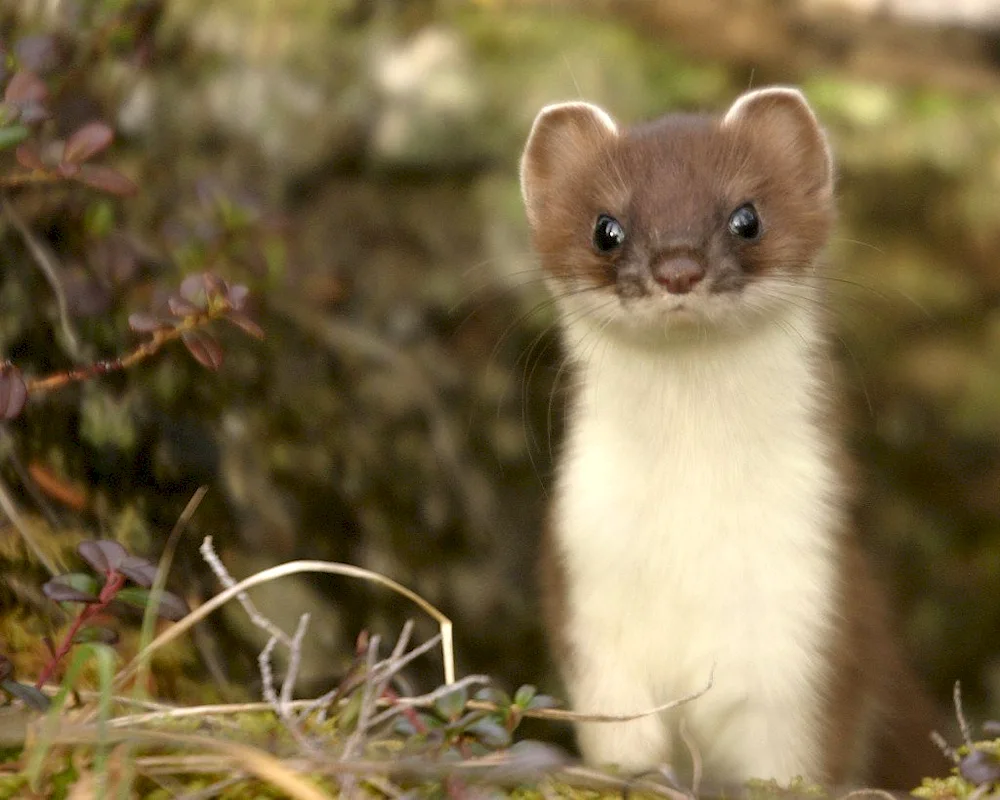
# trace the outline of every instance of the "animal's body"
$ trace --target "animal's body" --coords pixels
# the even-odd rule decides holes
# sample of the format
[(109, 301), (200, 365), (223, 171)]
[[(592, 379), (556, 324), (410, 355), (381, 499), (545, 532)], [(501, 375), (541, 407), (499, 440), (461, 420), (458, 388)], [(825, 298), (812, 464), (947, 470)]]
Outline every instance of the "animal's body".
[(579, 724), (577, 737), (586, 760), (640, 770), (676, 760), (681, 720), (697, 748), (708, 780), (721, 784), (756, 776), (908, 785), (939, 766), (930, 743), (931, 709), (902, 663), (879, 594), (855, 545), (849, 518), (850, 485), (843, 467), (825, 332), (822, 253), (834, 221), (833, 165), (825, 137), (800, 93), (781, 88), (746, 93), (721, 117), (677, 115), (624, 131), (602, 110), (580, 102), (548, 107), (537, 118), (522, 161), (522, 186), (534, 243), (561, 311), (563, 339), (575, 371), (575, 391), (558, 468), (544, 550), (548, 625), (573, 706), (582, 711), (624, 715), (641, 712), (700, 689), (714, 669), (714, 685), (705, 695), (678, 709), (628, 722)]

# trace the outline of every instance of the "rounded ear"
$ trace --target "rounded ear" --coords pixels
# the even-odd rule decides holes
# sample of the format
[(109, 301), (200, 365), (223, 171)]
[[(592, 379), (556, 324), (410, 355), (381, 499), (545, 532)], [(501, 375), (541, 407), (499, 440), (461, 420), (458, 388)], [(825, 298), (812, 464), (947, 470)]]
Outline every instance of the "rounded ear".
[(754, 135), (772, 143), (776, 150), (796, 164), (804, 181), (817, 191), (831, 192), (833, 184), (833, 159), (825, 135), (804, 96), (799, 90), (791, 87), (770, 87), (744, 93), (735, 101), (723, 119), (723, 126), (747, 126)]
[(520, 172), (521, 189), (529, 221), (534, 224), (545, 195), (551, 190), (553, 180), (581, 159), (593, 154), (599, 147), (618, 136), (618, 127), (611, 117), (596, 105), (580, 102), (569, 102), (546, 106), (540, 111), (534, 122), (521, 159)]

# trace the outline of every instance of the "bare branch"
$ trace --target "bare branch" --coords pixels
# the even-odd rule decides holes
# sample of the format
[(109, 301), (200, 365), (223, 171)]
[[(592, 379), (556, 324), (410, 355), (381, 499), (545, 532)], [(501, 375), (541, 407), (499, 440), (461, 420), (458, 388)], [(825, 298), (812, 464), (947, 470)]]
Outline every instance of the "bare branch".
[(956, 681), (953, 688), (953, 699), (956, 718), (965, 745), (971, 749), (973, 745), (973, 739), (971, 733), (971, 729), (965, 717), (962, 705), (961, 685), (960, 681)]
[[(253, 624), (264, 631), (287, 647), (291, 647), (292, 641), (288, 634), (259, 612), (255, 605), (246, 592), (239, 592), (236, 596)], [(206, 537), (200, 548), (200, 552), (204, 560), (210, 567), (221, 584), (227, 589), (231, 589), (237, 584), (215, 553), (211, 537)]]

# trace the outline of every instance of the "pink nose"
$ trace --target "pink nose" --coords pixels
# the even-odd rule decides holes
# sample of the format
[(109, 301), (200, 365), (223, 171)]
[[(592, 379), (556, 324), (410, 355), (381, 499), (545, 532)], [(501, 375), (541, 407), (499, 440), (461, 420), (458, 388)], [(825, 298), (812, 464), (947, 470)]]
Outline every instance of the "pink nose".
[(655, 280), (671, 294), (685, 294), (691, 291), (694, 286), (705, 277), (705, 269), (703, 265), (692, 258), (678, 256), (665, 259), (654, 264), (652, 268), (652, 274)]

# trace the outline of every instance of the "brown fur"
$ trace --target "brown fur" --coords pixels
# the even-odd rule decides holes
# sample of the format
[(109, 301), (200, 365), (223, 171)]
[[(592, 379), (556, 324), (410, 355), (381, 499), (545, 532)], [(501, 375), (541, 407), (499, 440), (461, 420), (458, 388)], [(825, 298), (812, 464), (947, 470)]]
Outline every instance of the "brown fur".
[[(730, 120), (694, 115), (675, 115), (621, 132), (606, 128), (583, 109), (568, 107), (538, 124), (526, 151), (522, 175), (534, 244), (547, 271), (556, 279), (579, 280), (595, 288), (612, 287), (621, 294), (628, 288), (622, 274), (631, 265), (678, 253), (708, 262), (715, 291), (738, 291), (742, 283), (767, 273), (793, 276), (808, 273), (827, 240), (834, 222), (832, 163), (822, 134), (804, 107), (779, 95), (747, 107)], [(913, 788), (923, 775), (941, 771), (945, 762), (927, 735), (936, 722), (934, 707), (903, 659), (883, 597), (851, 530), (844, 530), (837, 541), (840, 561), (839, 627), (827, 653), (830, 673), (826, 703), (826, 778), (834, 784), (861, 782), (892, 789)], [(548, 523), (541, 539), (541, 578), (544, 618), (558, 662), (571, 661), (564, 635), (566, 612), (566, 577)], [(742, 203), (766, 197), (765, 222), (786, 233), (747, 245), (720, 234), (728, 214)], [(591, 244), (594, 221), (603, 212), (618, 218), (626, 228), (626, 245), (609, 254), (597, 252)], [(837, 417), (832, 398), (824, 413), (823, 427), (834, 430)]]

